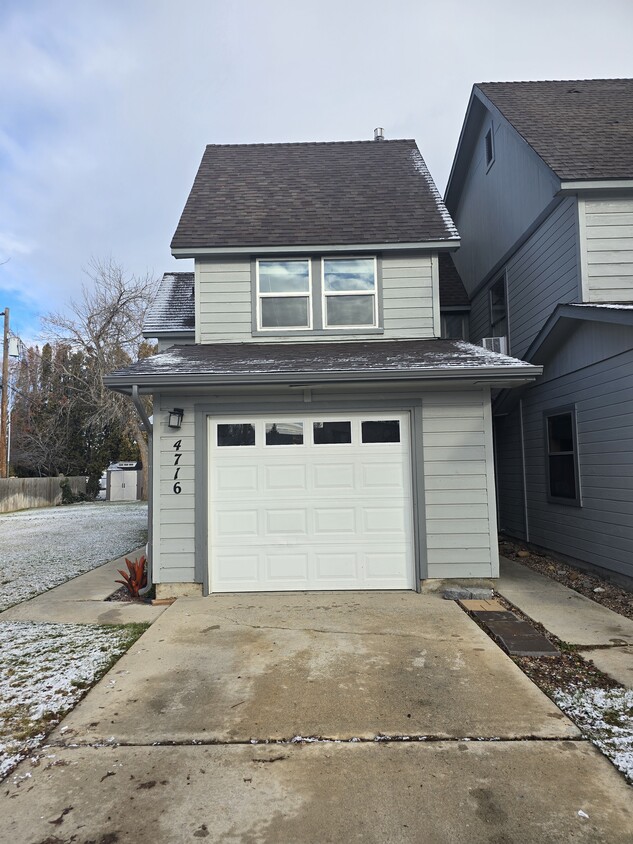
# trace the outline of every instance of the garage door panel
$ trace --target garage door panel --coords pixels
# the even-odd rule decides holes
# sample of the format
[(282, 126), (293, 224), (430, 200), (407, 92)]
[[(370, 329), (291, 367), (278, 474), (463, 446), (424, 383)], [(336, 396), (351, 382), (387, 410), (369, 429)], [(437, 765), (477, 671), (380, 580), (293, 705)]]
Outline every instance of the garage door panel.
[(398, 505), (390, 507), (362, 507), (362, 522), (364, 532), (368, 534), (392, 533), (400, 536), (404, 536), (406, 532), (404, 501), (401, 501)]
[[(312, 442), (314, 420), (332, 421), (332, 417), (305, 414), (303, 420), (304, 442), (296, 445), (266, 444), (266, 424), (271, 418), (236, 419), (226, 423), (236, 430), (247, 424), (254, 432), (254, 443), (245, 447), (217, 446), (217, 423), (209, 422), (210, 471), (210, 591), (264, 591), (334, 589), (408, 589), (414, 586), (411, 475), (407, 415), (388, 415), (400, 420), (400, 443), (361, 443), (361, 422), (372, 414), (348, 416), (351, 442), (321, 445)], [(285, 432), (284, 414), (274, 416), (278, 431)], [(301, 423), (300, 415), (291, 416), (286, 422)], [(370, 433), (380, 432), (380, 425), (374, 425)]]
[(355, 467), (353, 463), (328, 462), (317, 464), (312, 466), (312, 488), (319, 491), (347, 489), (353, 491), (355, 487)]
[(332, 508), (328, 508), (314, 507), (313, 511), (314, 515), (314, 530), (315, 536), (321, 536), (335, 533), (336, 534), (344, 533), (353, 535), (355, 536), (357, 532), (356, 513), (354, 508), (344, 508), (340, 507)]
[(278, 510), (264, 509), (262, 514), (265, 527), (265, 536), (270, 537), (282, 534), (291, 534), (303, 536), (307, 535), (308, 529), (308, 514), (306, 509), (291, 509), (283, 508)]
[(277, 464), (265, 465), (263, 471), (265, 489), (277, 491), (290, 490), (307, 490), (307, 467), (287, 462)]

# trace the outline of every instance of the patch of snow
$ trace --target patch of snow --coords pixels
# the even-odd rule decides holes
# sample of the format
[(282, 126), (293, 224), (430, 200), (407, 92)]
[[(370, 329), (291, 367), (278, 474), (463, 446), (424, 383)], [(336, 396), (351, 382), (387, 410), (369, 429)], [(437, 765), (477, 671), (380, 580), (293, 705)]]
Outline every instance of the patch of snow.
[(633, 783), (633, 690), (622, 688), (605, 689), (597, 688), (580, 689), (573, 693), (558, 691), (554, 693), (554, 701), (577, 725), (580, 729), (613, 763)]
[(147, 502), (103, 502), (27, 510), (0, 516), (0, 611), (43, 592), (68, 580), (133, 550), (146, 543), (147, 517)]
[(426, 183), (429, 190), (435, 201), (439, 213), (449, 232), (449, 238), (459, 238), (459, 234), (426, 165), (418, 149), (411, 150), (411, 161), (416, 172), (422, 176)]
[(18, 763), (42, 745), (46, 735), (76, 703), (115, 658), (129, 647), (130, 633), (119, 628), (107, 628), (94, 626), (27, 622), (0, 622), (0, 650), (2, 657), (0, 664), (0, 778), (6, 776)]
[(569, 303), (576, 308), (591, 308), (610, 309), (629, 310), (633, 310), (633, 304), (602, 303)]

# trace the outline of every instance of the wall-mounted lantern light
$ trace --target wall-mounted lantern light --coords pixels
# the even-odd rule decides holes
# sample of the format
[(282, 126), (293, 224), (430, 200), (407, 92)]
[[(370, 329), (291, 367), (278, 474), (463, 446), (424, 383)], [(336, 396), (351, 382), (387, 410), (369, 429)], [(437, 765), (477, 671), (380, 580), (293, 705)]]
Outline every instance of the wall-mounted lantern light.
[(184, 413), (183, 409), (179, 408), (174, 408), (173, 410), (169, 411), (168, 424), (169, 427), (175, 429), (180, 429)]

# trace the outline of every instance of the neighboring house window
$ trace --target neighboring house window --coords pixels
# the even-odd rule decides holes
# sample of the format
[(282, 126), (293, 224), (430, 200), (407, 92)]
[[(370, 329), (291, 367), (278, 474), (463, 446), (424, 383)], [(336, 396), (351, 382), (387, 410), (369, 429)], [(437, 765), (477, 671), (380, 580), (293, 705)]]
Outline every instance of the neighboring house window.
[(491, 334), (496, 337), (507, 336), (508, 332), (506, 285), (505, 274), (494, 283), (490, 290), (489, 298), (490, 306), (490, 314)]
[(282, 328), (288, 330), (310, 328), (312, 323), (311, 288), (311, 262), (307, 259), (291, 260), (258, 260), (257, 265), (257, 277), (258, 325), (259, 330)]
[(485, 154), (486, 168), (489, 169), (494, 162), (494, 140), (493, 127), (491, 126), (486, 133), (484, 138)]
[(366, 326), (374, 328), (377, 324), (377, 287), (375, 258), (339, 258), (335, 259), (323, 259), (323, 319), (325, 328), (337, 328)]
[(467, 314), (456, 312), (445, 312), (441, 314), (441, 337), (444, 339), (459, 339), (463, 340), (467, 339), (468, 318)]
[(576, 427), (576, 418), (575, 407), (552, 410), (545, 413), (545, 429), (547, 464), (548, 500), (580, 506), (579, 466)]

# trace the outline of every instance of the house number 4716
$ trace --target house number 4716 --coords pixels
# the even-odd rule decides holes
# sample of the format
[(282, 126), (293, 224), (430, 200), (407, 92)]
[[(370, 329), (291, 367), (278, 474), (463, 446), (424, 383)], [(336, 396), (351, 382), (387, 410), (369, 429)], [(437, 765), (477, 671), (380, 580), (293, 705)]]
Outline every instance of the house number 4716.
[(181, 485), (178, 479), (180, 468), (179, 463), (183, 453), (180, 450), (182, 441), (179, 440), (174, 443), (173, 447), (175, 451), (174, 456), (174, 466), (175, 468), (173, 490), (173, 494), (180, 494), (182, 490)]

